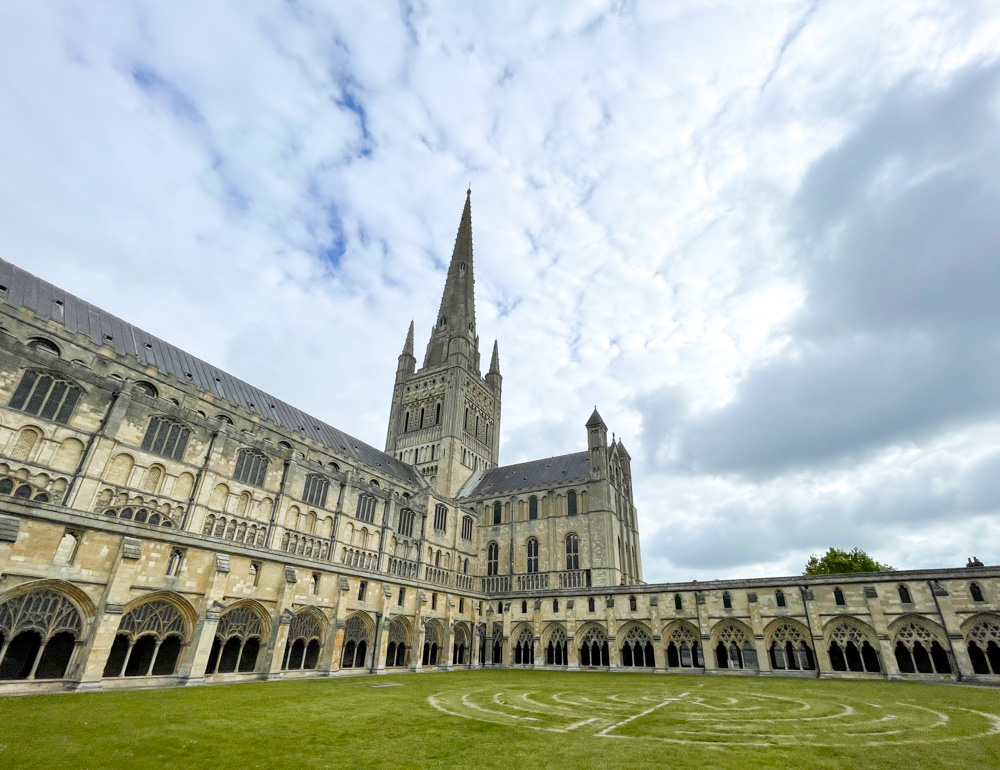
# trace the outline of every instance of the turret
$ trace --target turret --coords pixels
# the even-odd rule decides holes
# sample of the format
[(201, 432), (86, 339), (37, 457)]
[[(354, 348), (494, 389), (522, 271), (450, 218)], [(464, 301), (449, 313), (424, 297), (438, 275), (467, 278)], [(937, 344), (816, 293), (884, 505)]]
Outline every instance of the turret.
[(607, 428), (596, 407), (587, 422), (590, 475), (592, 479), (607, 478)]
[(406, 377), (415, 373), (416, 361), (414, 354), (414, 322), (411, 320), (403, 350), (398, 359), (397, 374), (397, 380), (406, 378)]
[(501, 391), (502, 379), (499, 363), (498, 341), (495, 340), (492, 355), (490, 367), (485, 379), (488, 386), (497, 393)]

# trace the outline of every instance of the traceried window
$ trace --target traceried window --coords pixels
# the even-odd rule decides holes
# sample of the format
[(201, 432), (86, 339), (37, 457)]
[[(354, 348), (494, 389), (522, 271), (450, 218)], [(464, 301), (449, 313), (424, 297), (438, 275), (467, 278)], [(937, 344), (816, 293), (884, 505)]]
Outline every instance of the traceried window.
[(356, 515), (357, 519), (370, 523), (375, 523), (376, 498), (371, 495), (359, 495)]
[(538, 498), (535, 496), (531, 496), (529, 499), (529, 520), (536, 520), (538, 517)]
[(500, 525), (502, 522), (502, 506), (500, 502), (495, 502), (493, 506), (493, 525)]
[(323, 477), (315, 474), (311, 474), (306, 477), (305, 487), (303, 494), (303, 500), (309, 505), (320, 507), (326, 507), (329, 485), (329, 481)]
[(29, 369), (24, 374), (9, 403), (10, 408), (63, 424), (67, 424), (82, 393), (81, 387), (54, 375)]
[(526, 544), (527, 562), (527, 573), (537, 573), (539, 568), (538, 553), (538, 541), (534, 538), (529, 538)]
[(447, 516), (448, 510), (446, 506), (438, 504), (435, 509), (434, 525), (434, 529), (440, 532), (445, 532), (447, 525)]
[(499, 548), (497, 542), (492, 542), (488, 544), (487, 555), (487, 572), (488, 576), (494, 576), (498, 574), (498, 570)]
[(235, 480), (259, 487), (263, 487), (268, 467), (268, 459), (261, 453), (249, 450), (239, 450), (234, 475)]
[(462, 538), (465, 540), (471, 540), (473, 535), (473, 517), (465, 516), (462, 521)]
[(566, 536), (565, 542), (566, 546), (566, 570), (575, 570), (579, 569), (579, 539), (576, 533), (571, 533)]
[(570, 490), (567, 495), (567, 509), (568, 515), (573, 516), (577, 515), (578, 511), (577, 504), (577, 492)]
[(40, 589), (0, 603), (0, 636), (3, 640), (0, 662), (0, 680), (17, 679), (59, 679), (63, 677), (75, 649), (75, 643), (80, 638), (83, 626), (79, 612), (68, 598), (51, 590)]
[(398, 533), (403, 536), (412, 538), (414, 529), (415, 514), (413, 510), (406, 508), (400, 510)]

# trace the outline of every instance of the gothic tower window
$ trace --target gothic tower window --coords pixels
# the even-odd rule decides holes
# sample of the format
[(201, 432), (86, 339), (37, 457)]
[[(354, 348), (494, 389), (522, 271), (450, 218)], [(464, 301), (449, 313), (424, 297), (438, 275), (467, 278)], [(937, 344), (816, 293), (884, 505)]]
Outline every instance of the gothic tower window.
[(579, 569), (579, 539), (576, 533), (571, 533), (566, 536), (565, 542), (566, 552), (566, 570), (575, 570)]
[(370, 523), (374, 523), (375, 518), (376, 500), (374, 496), (366, 494), (359, 496), (358, 500), (356, 518), (362, 521)]
[(784, 594), (780, 589), (775, 592), (776, 603), (777, 607), (786, 607), (786, 599)]
[(472, 517), (466, 516), (463, 517), (461, 534), (464, 540), (471, 540), (473, 533), (473, 521)]
[(412, 537), (414, 528), (415, 514), (411, 509), (405, 508), (400, 511), (399, 527), (398, 531), (400, 535), (407, 537)]
[(681, 594), (675, 594), (674, 598), (675, 610), (683, 610), (683, 602)]
[(502, 507), (500, 502), (495, 502), (493, 506), (493, 525), (500, 525), (502, 522)]
[(538, 553), (538, 541), (534, 538), (529, 538), (526, 544), (527, 562), (527, 573), (537, 573), (539, 568)]
[(488, 576), (494, 576), (498, 574), (498, 570), (499, 548), (497, 542), (490, 542), (487, 551), (487, 572)]
[(578, 511), (577, 506), (577, 492), (570, 490), (567, 495), (567, 505), (568, 515), (573, 516), (577, 515)]
[(535, 496), (531, 496), (529, 499), (529, 520), (536, 520), (538, 517), (538, 498)]
[(189, 429), (172, 420), (155, 416), (151, 418), (141, 445), (142, 450), (150, 452), (176, 460), (182, 460), (190, 434)]
[(434, 529), (440, 532), (445, 532), (447, 525), (447, 507), (439, 504), (435, 507)]
[(66, 425), (82, 393), (81, 388), (66, 380), (53, 375), (29, 369), (24, 374), (9, 403), (10, 408)]
[(732, 603), (730, 594), (728, 592), (724, 592), (722, 597), (723, 605), (724, 609), (732, 609)]

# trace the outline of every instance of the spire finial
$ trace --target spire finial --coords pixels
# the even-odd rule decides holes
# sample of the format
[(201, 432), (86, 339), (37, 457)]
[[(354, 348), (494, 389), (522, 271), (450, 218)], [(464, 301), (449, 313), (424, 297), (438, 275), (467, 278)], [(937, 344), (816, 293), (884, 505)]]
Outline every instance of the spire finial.
[(414, 356), (414, 321), (411, 319), (402, 355)]
[(498, 344), (498, 340), (495, 340), (493, 349), (491, 362), (488, 374), (500, 374)]

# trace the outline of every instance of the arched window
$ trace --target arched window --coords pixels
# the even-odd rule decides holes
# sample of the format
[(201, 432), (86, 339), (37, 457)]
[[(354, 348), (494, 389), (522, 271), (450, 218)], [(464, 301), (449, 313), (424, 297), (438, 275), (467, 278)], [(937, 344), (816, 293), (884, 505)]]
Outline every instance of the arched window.
[(571, 533), (566, 536), (565, 542), (566, 550), (566, 570), (575, 570), (579, 569), (579, 539), (577, 533)]
[(410, 415), (408, 411), (404, 415), (404, 424), (403, 429), (404, 433), (409, 431), (409, 423)]
[(144, 381), (136, 381), (132, 387), (132, 392), (135, 394), (140, 394), (152, 398), (158, 397), (158, 391), (151, 383)]
[(523, 614), (527, 614), (527, 603), (526, 601), (522, 601), (521, 606), (521, 613)]
[(682, 596), (679, 594), (675, 594), (674, 599), (675, 610), (683, 610), (683, 605)]
[(282, 668), (290, 670), (311, 670), (317, 668), (320, 650), (320, 639), (322, 634), (319, 622), (311, 612), (303, 611), (293, 616), (289, 625), (289, 632), (283, 659)]
[(61, 358), (61, 351), (55, 343), (47, 339), (38, 337), (31, 339), (26, 346), (32, 351), (48, 353)]
[(908, 588), (904, 585), (898, 585), (898, 592), (901, 603), (906, 604), (912, 603), (912, 598)]
[(412, 537), (413, 535), (415, 516), (415, 512), (408, 508), (403, 508), (400, 512), (398, 532), (401, 536)]
[(977, 602), (981, 602), (985, 601), (983, 593), (981, 587), (977, 583), (972, 582), (969, 587), (971, 597), (973, 601)]
[(631, 612), (637, 612), (637, 601), (635, 595), (629, 595), (629, 608)]
[(447, 518), (448, 510), (446, 506), (439, 504), (435, 507), (434, 529), (440, 532), (445, 532), (447, 527)]
[(139, 488), (146, 492), (155, 493), (159, 486), (163, 473), (163, 468), (158, 465), (152, 465), (145, 471)]
[(419, 420), (418, 429), (422, 429), (424, 426), (425, 413), (425, 409), (421, 406)]
[(375, 519), (376, 502), (376, 498), (371, 495), (364, 494), (359, 496), (357, 506), (356, 518), (362, 521), (370, 523), (374, 523)]
[(61, 539), (53, 560), (54, 564), (68, 564), (72, 563), (79, 542), (79, 538), (77, 534), (70, 532), (66, 532)]
[(786, 599), (784, 593), (780, 590), (775, 591), (776, 606), (782, 608), (786, 607)]
[(498, 570), (499, 548), (497, 542), (490, 542), (487, 551), (487, 572), (488, 576), (494, 576), (498, 574)]
[(495, 502), (493, 506), (493, 525), (500, 525), (502, 522), (502, 506), (500, 502)]
[(595, 599), (591, 596), (588, 600), (588, 612), (593, 613), (595, 612)]
[(559, 610), (559, 603), (558, 599), (554, 599), (553, 602), (553, 612), (558, 614)]
[(255, 671), (264, 631), (261, 619), (253, 610), (246, 606), (239, 606), (222, 614), (216, 632), (206, 671), (207, 675), (217, 673), (223, 674), (236, 672), (247, 673)]
[(442, 554), (441, 550), (437, 550), (434, 561), (434, 567), (441, 567), (441, 560)]
[(441, 423), (441, 403), (437, 403), (435, 409), (435, 423), (436, 425)]
[(329, 485), (329, 481), (325, 478), (316, 474), (311, 474), (306, 477), (305, 487), (303, 494), (303, 500), (309, 505), (320, 507), (326, 507)]
[(473, 535), (473, 517), (465, 516), (462, 521), (462, 528), (461, 532), (463, 540), (471, 540)]
[(21, 430), (18, 435), (11, 452), (11, 457), (16, 460), (27, 460), (41, 437), (41, 433), (34, 428), (26, 427)]
[(179, 549), (173, 549), (169, 558), (167, 566), (166, 575), (173, 577), (179, 575), (183, 558), (183, 551)]
[(103, 672), (104, 677), (164, 675), (174, 675), (183, 646), (185, 631), (185, 623), (179, 611), (168, 602), (157, 600), (140, 605), (125, 615), (121, 621)]
[(155, 416), (151, 418), (141, 445), (142, 450), (177, 460), (182, 460), (190, 434), (190, 430), (175, 421), (165, 418)]
[(732, 603), (730, 594), (728, 592), (724, 592), (722, 597), (723, 605), (724, 609), (732, 609)]
[(24, 374), (9, 403), (10, 408), (63, 424), (67, 424), (82, 393), (81, 387), (54, 375), (29, 369)]
[(82, 620), (74, 605), (63, 595), (50, 590), (42, 589), (18, 596), (0, 604), (0, 680), (35, 679), (58, 679), (63, 677), (82, 631)]
[(535, 496), (531, 496), (529, 499), (529, 520), (536, 520), (538, 517), (538, 498)]
[(838, 606), (846, 606), (846, 601), (845, 596), (841, 588), (837, 587), (834, 590), (834, 594), (835, 604)]
[(571, 490), (567, 494), (567, 509), (568, 515), (573, 516), (577, 515), (578, 511), (577, 506), (577, 495), (575, 491)]
[(233, 477), (238, 481), (250, 484), (259, 487), (263, 487), (268, 467), (268, 459), (262, 454), (258, 452), (244, 449), (239, 451)]
[(539, 565), (538, 558), (538, 541), (534, 538), (529, 538), (526, 544), (527, 564), (527, 573), (537, 573)]

